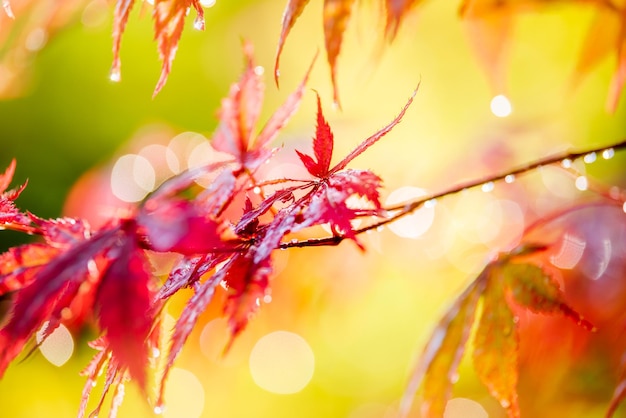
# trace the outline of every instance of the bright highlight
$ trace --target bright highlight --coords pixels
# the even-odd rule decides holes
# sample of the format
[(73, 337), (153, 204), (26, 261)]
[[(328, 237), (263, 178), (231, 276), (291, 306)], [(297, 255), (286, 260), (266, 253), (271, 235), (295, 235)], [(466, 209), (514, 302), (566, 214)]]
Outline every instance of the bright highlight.
[(481, 404), (472, 400), (464, 398), (453, 398), (448, 401), (444, 413), (444, 418), (488, 418), (488, 414)]
[(45, 328), (49, 325), (47, 321), (42, 328), (36, 334), (36, 340), (40, 351), (45, 358), (52, 364), (59, 367), (66, 363), (72, 356), (74, 349), (74, 341), (72, 336), (68, 329), (61, 323), (44, 341), (43, 337)]
[(503, 118), (509, 116), (512, 112), (512, 106), (509, 100), (506, 96), (502, 95), (496, 95), (491, 101), (490, 107), (493, 114), (498, 117)]
[(257, 341), (251, 352), (249, 359), (250, 372), (255, 383), (266, 391), (278, 394), (291, 394), (299, 392), (307, 386), (313, 376), (315, 359), (313, 352), (308, 343), (299, 335), (285, 331), (277, 331), (266, 335)]

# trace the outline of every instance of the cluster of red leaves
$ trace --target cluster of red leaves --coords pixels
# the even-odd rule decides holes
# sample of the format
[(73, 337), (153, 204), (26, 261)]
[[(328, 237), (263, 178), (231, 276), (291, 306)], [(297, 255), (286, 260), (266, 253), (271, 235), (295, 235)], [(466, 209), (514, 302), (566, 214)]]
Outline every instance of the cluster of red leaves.
[[(555, 4), (592, 5), (596, 10), (596, 17), (589, 27), (587, 38), (582, 48), (575, 73), (575, 79), (582, 77), (610, 53), (616, 53), (617, 65), (609, 91), (607, 107), (614, 111), (618, 104), (620, 95), (626, 81), (626, 3), (609, 0), (562, 0), (558, 2), (545, 0), (463, 0), (460, 5), (459, 13), (463, 21), (468, 27), (468, 36), (476, 51), (476, 55), (486, 68), (493, 83), (498, 91), (502, 91), (504, 87), (504, 54), (511, 39), (516, 18), (523, 12), (542, 10)], [(334, 99), (338, 104), (339, 100), (337, 82), (337, 62), (346, 28), (356, 0), (324, 0), (323, 11), (323, 21), (325, 44), (334, 92)], [(385, 13), (384, 37), (390, 42), (394, 39), (401, 24), (408, 14), (426, 2), (422, 0), (381, 0)], [(309, 0), (288, 0), (282, 19), (282, 29), (278, 43), (275, 65), (275, 77), (278, 82), (280, 56), (287, 37)]]
[[(609, 299), (606, 295), (602, 297), (587, 295), (583, 298), (562, 290), (563, 283), (567, 278), (571, 289), (587, 288), (591, 285), (599, 286), (596, 281), (613, 282), (612, 291), (604, 287), (601, 292), (615, 295), (616, 289), (622, 287), (626, 262), (626, 247), (623, 241), (626, 222), (621, 204), (603, 202), (576, 206), (529, 227), (518, 247), (499, 256), (489, 264), (455, 301), (439, 322), (430, 338), (414, 371), (404, 399), (403, 412), (408, 413), (417, 390), (422, 387), (421, 417), (441, 417), (458, 376), (458, 367), (472, 337), (472, 359), (475, 372), (494, 398), (506, 409), (508, 418), (519, 418), (521, 414), (518, 399), (518, 382), (520, 370), (520, 315), (526, 311), (546, 315), (560, 315), (571, 319), (585, 330), (602, 332), (605, 328), (621, 334), (623, 310), (621, 298), (610, 317), (601, 317), (589, 305), (607, 302), (588, 300), (592, 298)], [(576, 270), (556, 267), (551, 261), (568, 251), (572, 237), (584, 243), (585, 252)], [(622, 369), (607, 415), (611, 417), (626, 394), (626, 364), (618, 364)], [(614, 349), (618, 352), (626, 352), (626, 344), (621, 343)], [(575, 300), (581, 307), (575, 310), (567, 301)], [(573, 270), (578, 278), (567, 277)], [(592, 277), (585, 277), (585, 270), (589, 271)], [(599, 257), (605, 260), (598, 264)], [(581, 313), (585, 307), (585, 318)]]
[[(40, 235), (44, 241), (13, 248), (1, 256), (0, 296), (14, 293), (8, 318), (0, 330), (0, 376), (40, 329), (46, 337), (62, 322), (64, 310), (70, 309), (74, 300), (88, 293), (93, 300), (94, 310), (102, 336), (91, 345), (99, 352), (83, 373), (88, 377), (79, 416), (83, 416), (93, 384), (101, 373), (105, 373), (105, 388), (94, 415), (98, 413), (107, 392), (116, 391), (111, 410), (115, 413), (123, 392), (118, 390), (124, 380), (132, 378), (145, 393), (148, 369), (153, 351), (167, 353), (156, 405), (162, 405), (164, 384), (170, 369), (201, 314), (211, 301), (218, 285), (226, 287), (228, 296), (223, 307), (233, 338), (242, 331), (268, 290), (272, 269), (272, 253), (283, 245), (287, 235), (316, 225), (329, 224), (334, 232), (359, 244), (350, 222), (358, 218), (384, 215), (378, 195), (382, 180), (370, 171), (345, 168), (351, 161), (386, 134), (399, 122), (412, 101), (413, 96), (393, 121), (360, 144), (353, 152), (331, 167), (334, 139), (318, 98), (317, 127), (313, 143), (314, 156), (297, 153), (313, 180), (272, 182), (272, 193), (265, 197), (265, 186), (254, 177), (260, 166), (276, 153), (269, 145), (298, 107), (303, 95), (307, 76), (259, 132), (255, 134), (263, 98), (263, 82), (255, 70), (251, 45), (245, 44), (246, 61), (245, 72), (223, 101), (219, 115), (220, 122), (211, 142), (214, 148), (230, 155), (230, 159), (189, 170), (166, 181), (142, 202), (130, 216), (113, 220), (96, 231), (79, 219), (45, 220), (18, 210), (13, 203), (24, 187), (0, 195), (0, 222), (3, 227)], [(168, 351), (159, 346), (159, 315), (168, 298), (183, 288), (192, 288), (194, 292), (176, 323)], [(146, 251), (179, 253), (182, 257), (161, 286), (151, 273)], [(10, 182), (15, 168), (14, 162), (0, 179), (0, 190), (4, 191)], [(370, 202), (369, 208), (354, 208), (347, 203), (353, 195)], [(199, 188), (195, 180), (208, 175), (214, 179), (208, 188)], [(263, 191), (259, 194), (247, 193), (253, 186)], [(243, 201), (243, 210), (233, 206)]]

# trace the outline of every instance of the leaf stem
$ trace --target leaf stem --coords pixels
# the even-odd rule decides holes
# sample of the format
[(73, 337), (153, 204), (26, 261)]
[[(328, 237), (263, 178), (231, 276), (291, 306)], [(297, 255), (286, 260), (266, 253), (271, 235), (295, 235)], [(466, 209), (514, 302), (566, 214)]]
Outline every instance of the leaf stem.
[[(507, 171), (458, 184), (446, 190), (399, 205), (384, 208), (386, 212), (400, 211), (391, 216), (369, 225), (355, 230), (354, 236), (378, 228), (395, 221), (415, 211), (427, 202), (432, 201), (456, 194), (465, 190), (476, 188), (488, 183), (501, 181), (510, 176), (514, 177), (527, 174), (541, 167), (562, 162), (566, 160), (575, 161), (593, 153), (614, 152), (626, 150), (626, 138), (613, 144), (592, 148), (584, 151), (568, 152), (557, 154), (543, 158)], [(336, 246), (346, 239), (346, 235), (334, 235), (329, 237), (308, 239), (282, 243), (279, 249), (321, 246)]]

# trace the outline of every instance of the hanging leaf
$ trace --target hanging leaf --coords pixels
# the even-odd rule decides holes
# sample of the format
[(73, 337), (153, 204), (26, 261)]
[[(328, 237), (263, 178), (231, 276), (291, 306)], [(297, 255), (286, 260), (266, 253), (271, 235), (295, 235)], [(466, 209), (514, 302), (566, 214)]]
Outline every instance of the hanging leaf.
[(96, 306), (101, 329), (106, 331), (107, 339), (112, 353), (121, 368), (128, 368), (130, 374), (137, 382), (143, 391), (146, 387), (146, 370), (148, 363), (148, 354), (147, 341), (153, 322), (151, 303), (154, 297), (151, 287), (151, 276), (147, 266), (147, 259), (135, 240), (135, 225), (128, 225), (124, 236), (119, 239), (117, 246), (109, 250), (109, 257), (114, 258), (103, 275), (96, 296)]
[(474, 367), (478, 376), (488, 389), (492, 396), (497, 399), (506, 410), (509, 418), (520, 418), (517, 390), (518, 376), (518, 336), (516, 320), (506, 301), (504, 288), (501, 278), (496, 269), (490, 269), (488, 274), (487, 283), (483, 296), (482, 313), (477, 325), (474, 341), (473, 359)]
[(331, 72), (331, 77), (333, 88), (333, 100), (338, 106), (340, 103), (338, 92), (337, 75), (337, 60), (342, 46), (343, 38), (352, 9), (353, 4), (355, 0), (325, 0), (323, 12), (325, 43), (327, 58)]
[(194, 27), (200, 30), (204, 30), (204, 19), (203, 10), (199, 0), (155, 0), (154, 6), (155, 36), (158, 46), (159, 56), (163, 63), (160, 77), (153, 93), (154, 98), (164, 86), (168, 78), (185, 22), (185, 18), (191, 6), (195, 8), (197, 16), (194, 22)]
[(392, 41), (395, 37), (400, 26), (405, 17), (413, 8), (418, 6), (423, 0), (385, 0), (386, 23), (385, 24), (385, 35), (389, 41)]
[(423, 389), (423, 400), (421, 404), (421, 416), (425, 418), (443, 417), (445, 406), (452, 392), (452, 388), (457, 379), (457, 371), (462, 357), (466, 349), (467, 342), (474, 322), (479, 299), (484, 289), (485, 281), (483, 275), (469, 286), (456, 300), (436, 326), (412, 374), (401, 404), (401, 416), (408, 416), (414, 395), (421, 385)]
[(120, 57), (121, 39), (128, 21), (131, 10), (135, 0), (117, 0), (114, 14), (113, 25), (113, 61), (110, 73), (110, 79), (113, 81), (121, 81), (121, 61)]
[(506, 263), (500, 270), (503, 278), (515, 302), (535, 313), (548, 314), (561, 314), (572, 319), (579, 325), (588, 330), (593, 330), (594, 326), (566, 303), (563, 298), (563, 295), (556, 282), (538, 266), (531, 264)]
[(280, 77), (279, 65), (280, 57), (287, 37), (298, 18), (310, 0), (289, 0), (282, 16), (282, 28), (278, 43), (276, 57), (275, 56), (274, 75), (276, 84), (279, 85), (279, 75)]

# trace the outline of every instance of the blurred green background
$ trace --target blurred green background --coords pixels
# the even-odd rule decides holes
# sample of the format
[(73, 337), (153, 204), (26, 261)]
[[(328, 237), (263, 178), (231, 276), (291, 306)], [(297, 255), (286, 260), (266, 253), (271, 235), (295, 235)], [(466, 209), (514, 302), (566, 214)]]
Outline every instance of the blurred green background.
[[(272, 297), (226, 357), (218, 356), (227, 333), (215, 308), (202, 317), (177, 364), (180, 369), (171, 385), (169, 417), (337, 417), (364, 418), (394, 416), (414, 360), (443, 309), (492, 254), (525, 225), (518, 213), (539, 212), (575, 199), (579, 192), (555, 193), (554, 188), (570, 191), (572, 181), (553, 173), (539, 173), (487, 196), (479, 191), (441, 201), (427, 232), (415, 239), (400, 237), (388, 229), (364, 237), (368, 252), (362, 253), (350, 242), (334, 248), (292, 250), (278, 254), (277, 262), (285, 267), (274, 279)], [(360, 1), (349, 26), (339, 64), (339, 86), (343, 110), (334, 110), (327, 64), (319, 58), (308, 85), (320, 94), (336, 139), (336, 159), (395, 117), (416, 85), (421, 82), (413, 107), (391, 134), (352, 164), (353, 168), (370, 168), (385, 180), (384, 197), (401, 186), (415, 186), (431, 192), (569, 148), (583, 149), (617, 141), (626, 135), (626, 99), (613, 115), (604, 106), (616, 57), (605, 60), (573, 89), (569, 81), (593, 10), (579, 5), (520, 15), (507, 62), (508, 92), (494, 91), (471, 48), (454, 2), (440, 0), (428, 2), (409, 17), (392, 46), (381, 43), (382, 20), (379, 5)], [(216, 125), (215, 111), (242, 69), (241, 38), (253, 41), (258, 64), (265, 68), (266, 99), (261, 120), (265, 121), (300, 81), (316, 51), (323, 50), (321, 1), (311, 2), (288, 38), (281, 63), (281, 90), (276, 89), (271, 76), (284, 1), (219, 1), (205, 10), (206, 32), (195, 31), (189, 16), (168, 83), (156, 99), (150, 99), (160, 71), (149, 8), (134, 7), (122, 43), (122, 82), (110, 82), (112, 5), (95, 1), (79, 7), (74, 20), (48, 40), (24, 70), (21, 95), (0, 100), (0, 167), (17, 158), (15, 184), (30, 181), (17, 204), (42, 217), (62, 216), (65, 199), (76, 181), (90, 170), (108, 171), (117, 158), (149, 140), (151, 131), (161, 143), (189, 130), (209, 137)], [(22, 418), (75, 416), (84, 380), (78, 374), (94, 353), (84, 343), (95, 335), (93, 329), (73, 330), (75, 345), (71, 359), (57, 368), (38, 352), (11, 366), (0, 382), (0, 416)], [(530, 416), (603, 416), (615, 377), (601, 362), (573, 383), (546, 378), (539, 382), (522, 381), (522, 409)], [(305, 364), (313, 353), (312, 376), (296, 394), (274, 394), (255, 383), (250, 359), (258, 340), (269, 333), (282, 330), (302, 336), (310, 350), (302, 348)], [(294, 146), (306, 150), (314, 130), (315, 94), (308, 90), (300, 110), (277, 140), (289, 154)], [(490, 417), (504, 417), (503, 411), (478, 382), (466, 362), (454, 395), (479, 402)], [(626, 185), (623, 154), (581, 169), (606, 183)], [(119, 417), (150, 417), (152, 411), (131, 383)], [(515, 202), (512, 213), (500, 208), (498, 229), (485, 238), (476, 238), (494, 218), (485, 211), (497, 199)], [(490, 100), (504, 92), (514, 105), (511, 116), (499, 119), (490, 112)], [(28, 239), (5, 231), (0, 236), (3, 249)], [(179, 312), (188, 293), (177, 298), (169, 308), (172, 316)], [(85, 6), (96, 15), (85, 18)]]

